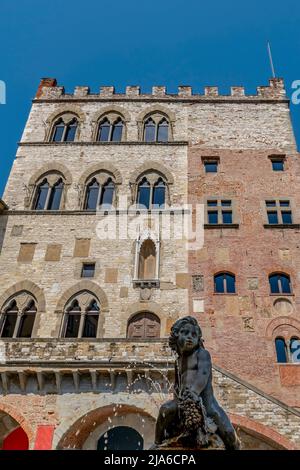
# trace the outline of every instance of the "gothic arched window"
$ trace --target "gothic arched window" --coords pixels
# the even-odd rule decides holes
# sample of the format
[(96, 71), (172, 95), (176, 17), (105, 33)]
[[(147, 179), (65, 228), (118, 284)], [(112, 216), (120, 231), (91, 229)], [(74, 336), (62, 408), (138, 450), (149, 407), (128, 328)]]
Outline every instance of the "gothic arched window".
[(127, 334), (127, 338), (132, 339), (154, 339), (160, 337), (160, 319), (154, 314), (150, 312), (140, 312), (132, 317), (128, 323)]
[(166, 199), (166, 184), (162, 178), (154, 174), (150, 174), (143, 177), (140, 181), (137, 186), (137, 204), (139, 208), (143, 209), (157, 209), (165, 207)]
[(115, 193), (115, 184), (111, 177), (103, 174), (94, 176), (86, 186), (86, 192), (84, 206), (84, 210), (90, 210), (94, 211), (101, 208), (104, 209), (110, 209), (114, 205)]
[(169, 142), (169, 129), (170, 125), (168, 120), (160, 114), (155, 113), (147, 118), (144, 123), (144, 128), (143, 137), (145, 142)]
[(24, 338), (31, 338), (37, 311), (36, 302), (30, 294), (23, 292), (24, 293), (17, 294), (14, 299), (9, 301), (8, 305), (4, 307), (1, 313), (0, 332), (0, 336), (6, 338), (13, 338), (17, 337)]
[(68, 338), (95, 338), (97, 335), (98, 324), (100, 311), (99, 303), (91, 293), (87, 292), (82, 292), (76, 296), (66, 306), (64, 314), (64, 319), (62, 332), (62, 336)]
[(147, 280), (156, 279), (156, 248), (154, 242), (150, 239), (146, 239), (142, 244), (139, 254), (139, 263), (138, 280)]
[(103, 119), (100, 123), (98, 133), (97, 140), (101, 142), (118, 142), (122, 141), (124, 125), (124, 123), (120, 116), (116, 118), (112, 115), (113, 116), (108, 116)]
[(58, 119), (55, 123), (52, 130), (51, 139), (49, 139), (53, 142), (71, 142), (75, 140), (78, 125), (78, 121), (76, 117), (70, 117), (69, 114)]
[(37, 187), (35, 200), (33, 208), (36, 210), (59, 210), (61, 207), (62, 196), (64, 187), (64, 183), (62, 178), (56, 175), (51, 175), (50, 177), (48, 176), (42, 180), (40, 184), (39, 183)]

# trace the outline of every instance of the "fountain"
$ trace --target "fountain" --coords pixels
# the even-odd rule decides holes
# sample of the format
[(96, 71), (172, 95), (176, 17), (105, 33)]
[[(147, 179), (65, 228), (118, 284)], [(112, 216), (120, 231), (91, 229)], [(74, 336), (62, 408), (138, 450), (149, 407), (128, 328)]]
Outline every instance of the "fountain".
[(175, 368), (175, 382), (173, 399), (163, 404), (160, 409), (156, 424), (155, 441), (152, 449), (211, 450), (236, 450), (240, 449), (240, 442), (232, 425), (227, 415), (215, 398), (212, 385), (212, 366), (210, 354), (203, 345), (201, 328), (195, 318), (188, 316), (176, 321), (172, 327), (169, 339), (169, 345), (176, 355)]

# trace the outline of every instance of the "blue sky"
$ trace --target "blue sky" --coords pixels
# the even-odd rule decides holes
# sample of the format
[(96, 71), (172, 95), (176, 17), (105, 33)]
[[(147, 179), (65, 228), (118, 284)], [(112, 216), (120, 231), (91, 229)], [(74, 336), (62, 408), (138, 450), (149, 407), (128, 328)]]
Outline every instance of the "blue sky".
[[(7, 105), (0, 105), (0, 195), (2, 194), (30, 107), (31, 102), (41, 77), (56, 77), (59, 83), (71, 92), (76, 85), (89, 85), (95, 93), (101, 85), (115, 85), (117, 91), (124, 91), (126, 85), (140, 85), (145, 92), (149, 92), (152, 85), (166, 85), (169, 92), (177, 92), (177, 86), (183, 84), (193, 86), (195, 92), (202, 92), (204, 85), (219, 85), (221, 93), (228, 93), (230, 85), (245, 85), (247, 93), (254, 93), (256, 85), (266, 85), (271, 75), (266, 45), (268, 39), (272, 45), (276, 75), (284, 77), (289, 96), (291, 92), (291, 83), (300, 78), (299, 58), (300, 46), (300, 7), (298, 1), (254, 0), (247, 3), (235, 0), (216, 0), (212, 2), (197, 0), (153, 0), (149, 1), (135, 0), (84, 0), (53, 0), (47, 3), (36, 0), (0, 0), (0, 38), (1, 48), (0, 79), (7, 83)], [(292, 116), (298, 144), (300, 140), (300, 105), (291, 105)]]

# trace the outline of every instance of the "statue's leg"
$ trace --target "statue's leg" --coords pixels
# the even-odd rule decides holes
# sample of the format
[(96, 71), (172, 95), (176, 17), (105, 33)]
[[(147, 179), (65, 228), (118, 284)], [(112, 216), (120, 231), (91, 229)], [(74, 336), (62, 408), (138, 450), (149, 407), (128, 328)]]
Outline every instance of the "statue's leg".
[(222, 439), (227, 450), (240, 450), (240, 442), (236, 434), (235, 430), (230, 421), (227, 415), (220, 405), (216, 405), (211, 408), (207, 409), (207, 415), (213, 419), (215, 423), (218, 427), (218, 433)]
[(171, 432), (176, 430), (178, 424), (178, 408), (177, 404), (175, 400), (172, 400), (167, 402), (162, 405), (159, 411), (159, 415), (156, 423), (155, 438), (155, 444), (161, 444), (165, 439), (175, 436)]

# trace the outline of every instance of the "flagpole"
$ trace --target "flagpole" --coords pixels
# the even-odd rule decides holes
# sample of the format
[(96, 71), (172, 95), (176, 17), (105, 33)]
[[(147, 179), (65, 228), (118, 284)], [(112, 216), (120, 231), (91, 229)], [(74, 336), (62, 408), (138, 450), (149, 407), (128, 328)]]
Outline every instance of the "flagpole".
[(272, 73), (274, 79), (275, 77), (275, 73), (273, 61), (272, 56), (271, 47), (269, 42), (269, 40), (267, 44), (269, 57)]

